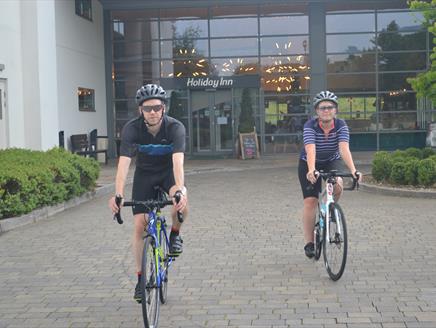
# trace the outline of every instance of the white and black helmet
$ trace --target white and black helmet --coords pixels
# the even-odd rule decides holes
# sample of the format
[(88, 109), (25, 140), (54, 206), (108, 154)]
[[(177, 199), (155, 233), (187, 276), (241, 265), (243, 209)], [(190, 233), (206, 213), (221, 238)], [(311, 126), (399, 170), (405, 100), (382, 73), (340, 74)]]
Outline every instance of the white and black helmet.
[(167, 95), (166, 92), (161, 86), (154, 84), (146, 84), (136, 91), (136, 102), (139, 106), (140, 105), (145, 101), (151, 99), (159, 99), (166, 103), (167, 99)]
[(323, 101), (330, 101), (336, 104), (337, 107), (338, 103), (338, 99), (336, 95), (332, 92), (325, 90), (327, 91), (322, 91), (315, 96), (313, 100), (313, 105), (315, 109), (319, 103)]

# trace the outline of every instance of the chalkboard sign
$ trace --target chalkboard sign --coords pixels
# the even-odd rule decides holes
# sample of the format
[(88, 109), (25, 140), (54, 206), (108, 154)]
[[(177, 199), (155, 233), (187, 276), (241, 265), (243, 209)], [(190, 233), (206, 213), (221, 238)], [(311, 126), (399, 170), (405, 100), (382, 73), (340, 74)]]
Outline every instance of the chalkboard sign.
[(259, 158), (259, 149), (257, 135), (254, 131), (253, 133), (239, 133), (242, 159), (246, 159)]

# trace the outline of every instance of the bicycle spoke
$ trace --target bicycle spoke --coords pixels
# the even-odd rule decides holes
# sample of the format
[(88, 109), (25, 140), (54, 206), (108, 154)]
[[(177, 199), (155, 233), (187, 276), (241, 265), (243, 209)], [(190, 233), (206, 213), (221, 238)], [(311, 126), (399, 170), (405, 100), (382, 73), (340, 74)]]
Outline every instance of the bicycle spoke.
[(329, 237), (329, 241), (325, 240), (324, 243), (324, 253), (323, 253), (326, 269), (329, 275), (332, 280), (338, 280), (343, 274), (345, 268), (347, 253), (347, 233), (344, 214), (342, 210), (338, 204), (333, 204), (334, 208), (331, 212), (331, 219), (328, 231)]
[(144, 249), (142, 263), (143, 281), (141, 286), (143, 303), (142, 304), (143, 318), (145, 327), (156, 327), (157, 325), (159, 313), (159, 291), (157, 285), (157, 281), (155, 259), (155, 251), (153, 239), (150, 237), (146, 237), (144, 245)]

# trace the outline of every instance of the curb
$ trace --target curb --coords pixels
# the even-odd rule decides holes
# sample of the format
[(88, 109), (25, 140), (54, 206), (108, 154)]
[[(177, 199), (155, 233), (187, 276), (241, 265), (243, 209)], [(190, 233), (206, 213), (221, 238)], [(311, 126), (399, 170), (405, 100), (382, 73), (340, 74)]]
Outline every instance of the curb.
[(370, 185), (363, 183), (359, 183), (359, 190), (370, 193), (379, 194), (390, 196), (404, 197), (411, 198), (435, 199), (436, 199), (436, 191), (420, 190), (412, 190), (395, 188), (372, 185)]
[[(93, 199), (110, 193), (114, 191), (115, 187), (115, 183), (111, 183), (99, 187), (92, 191), (86, 193), (80, 196), (56, 205), (44, 207), (18, 217), (16, 217), (0, 220), (0, 236), (5, 232), (33, 223), (43, 220), (68, 209), (89, 201)], [(259, 163), (254, 163), (250, 165), (238, 167), (211, 167), (193, 168), (185, 170), (185, 176), (200, 174), (222, 172), (233, 172), (256, 169), (261, 169), (282, 168), (286, 167), (293, 168), (297, 167), (298, 164), (286, 163), (259, 165)], [(128, 177), (126, 181), (126, 185), (133, 183), (133, 177)], [(366, 161), (360, 161), (360, 164), (367, 165)], [(436, 198), (436, 194), (435, 196), (426, 198)], [(355, 164), (359, 164), (358, 160)]]
[(47, 206), (39, 209), (34, 210), (31, 212), (18, 217), (16, 217), (0, 220), (0, 235), (3, 233), (28, 224), (37, 222), (43, 220), (63, 211), (81, 204), (100, 196), (107, 194), (113, 189), (113, 185), (106, 185), (95, 189), (94, 191), (87, 192), (82, 195), (59, 204), (51, 206)]

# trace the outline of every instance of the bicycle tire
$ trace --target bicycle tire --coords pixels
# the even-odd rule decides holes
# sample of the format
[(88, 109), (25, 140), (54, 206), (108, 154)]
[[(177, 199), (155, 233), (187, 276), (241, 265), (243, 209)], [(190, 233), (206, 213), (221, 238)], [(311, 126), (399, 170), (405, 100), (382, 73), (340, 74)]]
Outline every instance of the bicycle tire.
[(314, 230), (314, 244), (315, 250), (314, 261), (318, 261), (321, 255), (322, 248), (323, 244), (323, 240), (325, 239), (325, 229), (321, 229), (320, 226), (319, 220), (320, 216), (320, 210), (318, 205), (317, 209), (316, 218), (316, 222)]
[(151, 236), (147, 236), (144, 242), (144, 246), (142, 262), (142, 274), (141, 285), (142, 303), (141, 301), (143, 315), (144, 327), (147, 328), (152, 328), (157, 327), (159, 316), (159, 290), (157, 286), (157, 279), (156, 270), (157, 268), (155, 258), (155, 244), (154, 240)]
[(161, 256), (159, 256), (159, 264), (163, 273), (161, 283), (159, 290), (160, 300), (162, 304), (165, 304), (167, 300), (168, 280), (168, 271), (169, 253), (169, 249), (165, 235), (164, 230), (164, 226), (160, 231), (160, 241), (161, 253), (160, 251)]
[[(340, 279), (344, 272), (347, 258), (348, 244), (347, 228), (344, 213), (338, 203), (333, 203), (330, 208), (329, 242), (327, 242), (327, 238), (324, 238), (323, 253), (324, 263), (329, 277), (334, 281)], [(338, 224), (340, 227), (341, 233), (338, 232)]]

